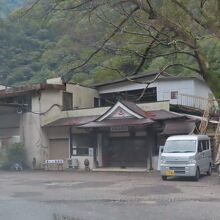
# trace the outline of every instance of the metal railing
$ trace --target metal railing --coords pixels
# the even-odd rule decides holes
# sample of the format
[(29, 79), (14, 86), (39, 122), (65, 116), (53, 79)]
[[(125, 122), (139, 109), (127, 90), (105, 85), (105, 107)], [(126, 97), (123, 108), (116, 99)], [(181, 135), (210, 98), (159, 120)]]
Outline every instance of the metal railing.
[[(178, 93), (177, 104), (179, 105), (189, 107), (196, 109), (205, 110), (207, 108), (208, 102), (208, 98), (207, 98), (196, 96), (191, 95), (187, 94), (180, 93), (179, 95)], [(217, 102), (216, 105), (217, 107)]]

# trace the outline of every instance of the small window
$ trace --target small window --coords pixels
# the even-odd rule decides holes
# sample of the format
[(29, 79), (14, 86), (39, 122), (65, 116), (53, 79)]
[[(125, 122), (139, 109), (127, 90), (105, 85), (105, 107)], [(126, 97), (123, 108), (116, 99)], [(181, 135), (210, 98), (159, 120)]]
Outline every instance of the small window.
[(100, 107), (100, 99), (96, 97), (94, 99), (94, 107)]
[(63, 110), (65, 111), (74, 109), (73, 108), (73, 98), (72, 93), (64, 92), (63, 93)]
[(89, 154), (89, 148), (87, 147), (80, 147), (76, 148), (76, 155), (79, 156), (88, 156)]
[(178, 97), (178, 91), (171, 91), (171, 99), (177, 99)]

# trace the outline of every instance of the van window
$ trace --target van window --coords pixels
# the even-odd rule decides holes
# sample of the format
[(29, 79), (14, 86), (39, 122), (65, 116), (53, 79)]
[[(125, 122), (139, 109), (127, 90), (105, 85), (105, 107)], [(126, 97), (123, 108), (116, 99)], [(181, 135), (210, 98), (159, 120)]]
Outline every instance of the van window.
[(200, 141), (202, 140), (198, 141), (198, 152), (202, 152), (203, 150), (202, 141)]
[(209, 148), (209, 141), (207, 140), (202, 140), (203, 150), (204, 152), (204, 150), (208, 150)]
[(180, 153), (195, 152), (196, 150), (196, 141), (194, 140), (169, 140), (167, 141), (166, 142), (164, 148), (164, 153)]

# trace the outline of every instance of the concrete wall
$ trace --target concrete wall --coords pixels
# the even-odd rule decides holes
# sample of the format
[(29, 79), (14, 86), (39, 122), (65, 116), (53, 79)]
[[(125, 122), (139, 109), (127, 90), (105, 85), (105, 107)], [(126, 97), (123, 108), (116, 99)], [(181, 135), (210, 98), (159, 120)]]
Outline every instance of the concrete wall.
[(45, 128), (48, 139), (63, 139), (68, 138), (70, 137), (70, 133), (69, 129), (71, 129), (67, 126), (63, 127), (49, 127)]
[(148, 103), (137, 104), (139, 107), (145, 111), (158, 110), (165, 110), (169, 111), (170, 105), (169, 101), (160, 101), (162, 102)]
[(44, 124), (45, 121), (49, 121), (56, 120), (57, 116), (61, 113), (63, 102), (62, 104), (63, 91), (51, 90), (44, 90), (38, 95), (36, 95), (32, 97), (32, 110), (33, 112), (37, 112), (46, 113), (43, 115), (41, 115), (40, 120), (41, 120), (41, 124)]
[[(110, 109), (110, 107), (97, 107), (99, 108), (94, 108), (82, 109), (74, 110), (66, 112), (61, 112), (61, 115), (60, 113), (59, 118), (77, 117), (86, 116), (92, 116), (101, 115), (105, 113), (106, 111)], [(146, 103), (142, 103), (137, 105), (145, 111), (155, 110), (159, 110), (163, 109), (165, 110), (169, 110), (169, 101), (162, 101), (164, 102)]]
[(37, 162), (37, 167), (40, 167), (43, 162), (48, 158), (48, 140), (46, 134), (46, 132), (41, 128), (40, 121), (40, 116), (35, 114), (29, 113), (25, 113), (22, 120), (21, 127), (23, 131), (23, 142), (25, 145), (26, 150), (27, 154), (27, 161), (29, 166), (31, 166), (33, 157), (35, 157)]
[(0, 148), (4, 148), (13, 144), (21, 141), (21, 137), (20, 122), (21, 115), (17, 114), (18, 113), (15, 113), (11, 114), (4, 114), (0, 115)]
[(66, 87), (66, 91), (72, 93), (73, 95), (73, 108), (89, 108), (94, 107), (94, 97), (99, 97), (97, 90), (86, 87), (85, 87), (78, 85), (71, 84), (67, 84)]

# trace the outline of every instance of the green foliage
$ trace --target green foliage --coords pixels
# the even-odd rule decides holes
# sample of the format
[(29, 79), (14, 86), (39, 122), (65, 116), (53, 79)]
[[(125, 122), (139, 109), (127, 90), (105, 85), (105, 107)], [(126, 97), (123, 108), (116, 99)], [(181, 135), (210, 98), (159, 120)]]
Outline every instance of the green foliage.
[(4, 158), (3, 161), (2, 168), (5, 169), (10, 169), (11, 167), (14, 163), (18, 163), (22, 165), (24, 167), (26, 164), (26, 153), (24, 147), (25, 146), (21, 143), (15, 143), (7, 148), (3, 158)]
[[(4, 3), (4, 14), (9, 16), (0, 19), (0, 61), (1, 65), (0, 74), (0, 84), (15, 85), (42, 82), (47, 78), (56, 77), (64, 74), (74, 67), (85, 61), (102, 43), (112, 32), (115, 28), (113, 24), (119, 24), (124, 17), (123, 15), (124, 11), (116, 10), (107, 5), (89, 15), (85, 10), (86, 6), (75, 11), (69, 10), (59, 10), (49, 13), (54, 4), (53, 0), (45, 0), (35, 6), (28, 14), (21, 18), (21, 15), (25, 13), (25, 7), (19, 8), (24, 1), (0, 0), (0, 6)], [(121, 78), (125, 75), (129, 75), (133, 73), (141, 62), (146, 48), (153, 39), (146, 34), (150, 34), (145, 29), (131, 18), (127, 24), (111, 39), (99, 53), (84, 66), (73, 73), (72, 81), (88, 85)], [(215, 81), (220, 78), (219, 68), (220, 42), (219, 38), (214, 38), (209, 31), (202, 30), (191, 20), (189, 16), (185, 16), (183, 10), (173, 4), (171, 0), (164, 1), (160, 0), (151, 1), (153, 5), (162, 16), (170, 21), (174, 21), (183, 31), (188, 37), (198, 33), (198, 50), (205, 55), (208, 66), (208, 74), (214, 78), (209, 81), (217, 82)], [(147, 54), (146, 60), (139, 72), (154, 72), (158, 71), (165, 66), (170, 64), (179, 63), (198, 69), (198, 64), (193, 56), (182, 53), (174, 53), (174, 48), (159, 44)], [(212, 19), (212, 17), (205, 14), (201, 15), (198, 6), (198, 2), (179, 0), (189, 8), (194, 8), (193, 13), (199, 17), (206, 16)], [(172, 74), (179, 75), (190, 75), (195, 73), (192, 70), (176, 67), (166, 71)], [(149, 20), (148, 14), (140, 10), (136, 13), (138, 21), (146, 23), (149, 21), (149, 25), (154, 22)], [(170, 41), (174, 40), (185, 39), (179, 34), (175, 35), (171, 28), (164, 29), (164, 36), (169, 35)], [(64, 1), (58, 0), (56, 3), (60, 2), (60, 7), (69, 7), (77, 2), (73, 0)], [(181, 50), (193, 53), (186, 45), (177, 44), (176, 50), (177, 52)], [(209, 14), (214, 8), (213, 0), (205, 5)], [(125, 11), (130, 9), (132, 5), (128, 4), (125, 8)], [(162, 27), (155, 22), (155, 28), (159, 29)], [(152, 35), (156, 35), (155, 30), (151, 29)], [(8, 10), (5, 8), (10, 8), (10, 12), (5, 13)]]

